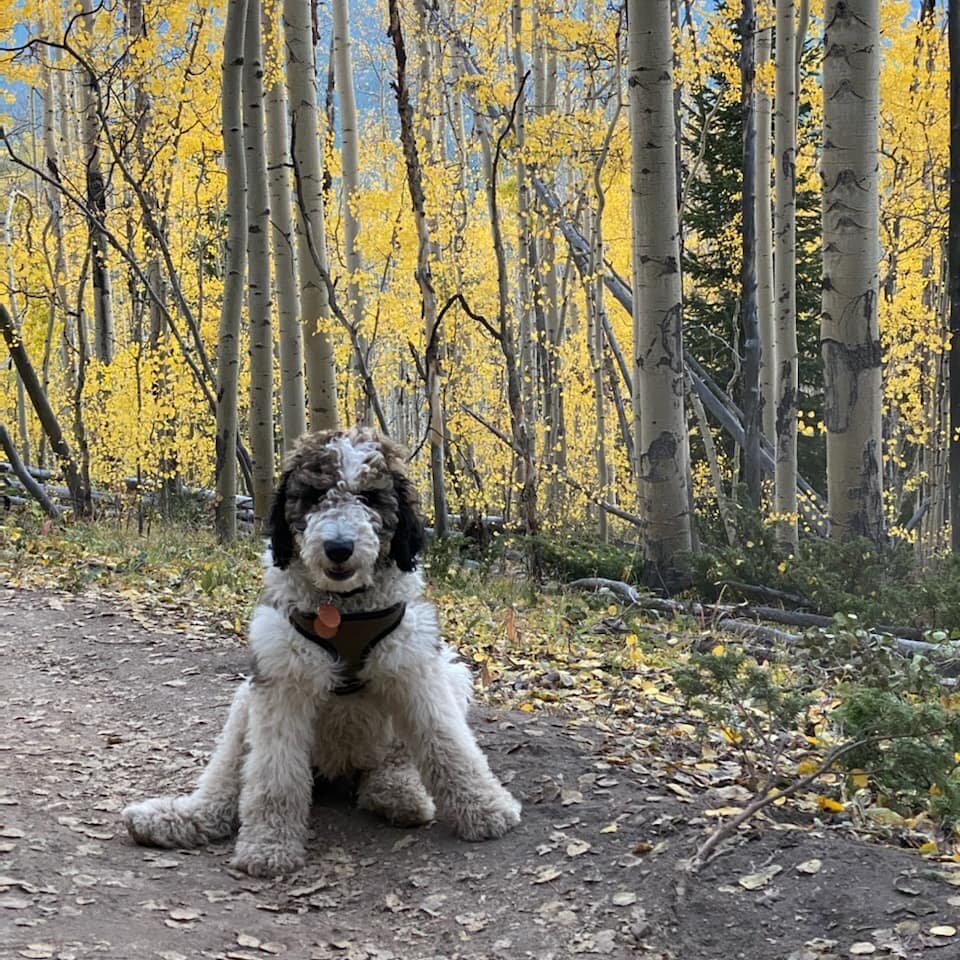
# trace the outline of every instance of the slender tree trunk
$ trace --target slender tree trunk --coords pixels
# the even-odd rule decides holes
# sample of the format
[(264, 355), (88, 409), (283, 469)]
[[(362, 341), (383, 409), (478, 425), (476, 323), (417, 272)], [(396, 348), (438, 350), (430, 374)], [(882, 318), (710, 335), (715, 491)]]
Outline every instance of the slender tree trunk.
[(273, 342), (269, 235), (270, 231), (270, 215), (266, 160), (260, 0), (247, 0), (243, 70), (243, 144), (245, 157), (248, 273), (247, 291), (250, 361), (250, 439), (252, 460), (255, 535), (263, 532), (269, 513), (274, 482), (273, 392)]
[(397, 0), (389, 0), (389, 33), (394, 45), (397, 64), (396, 91), (408, 184), (418, 237), (418, 252), (416, 278), (420, 290), (426, 347), (425, 366), (429, 424), (430, 459), (435, 528), (438, 538), (448, 534), (448, 512), (444, 469), (445, 447), (445, 428), (441, 399), (438, 354), (439, 331), (437, 317), (438, 312), (431, 268), (431, 238), (426, 214), (422, 175), (413, 122), (413, 115), (406, 78), (406, 54)]
[(828, 493), (832, 536), (843, 541), (860, 535), (879, 543), (883, 538), (881, 403), (881, 352), (877, 314), (879, 243), (878, 198), (878, 132), (880, 51), (879, 0), (828, 0), (825, 9), (825, 49), (823, 67), (824, 137), (823, 154), (823, 291), (821, 346), (824, 368)]
[(774, 511), (777, 517), (776, 532), (778, 541), (794, 550), (798, 548), (797, 455), (798, 360), (796, 311), (796, 262), (795, 179), (797, 115), (795, 1), (777, 0), (776, 17), (775, 134), (774, 165), (776, 211), (775, 224), (774, 282), (776, 313), (776, 351), (774, 357), (777, 371)]
[(951, 546), (954, 553), (960, 553), (960, 0), (949, 0), (948, 21), (948, 38), (950, 62), (950, 183), (949, 200), (948, 268), (950, 351), (949, 372), (950, 442), (949, 447), (950, 487)]
[(51, 49), (51, 63), (42, 62), (41, 69), (44, 79), (43, 104), (43, 141), (44, 163), (50, 178), (44, 181), (45, 195), (50, 211), (50, 222), (54, 245), (51, 284), (54, 319), (58, 312), (64, 318), (60, 342), (60, 355), (68, 389), (72, 388), (76, 378), (73, 348), (75, 337), (74, 324), (70, 316), (66, 294), (68, 266), (65, 238), (64, 211), (60, 188), (62, 155), (60, 150), (59, 119), (63, 111), (62, 84), (58, 65), (59, 51)]
[(744, 475), (750, 504), (755, 508), (760, 507), (762, 474), (760, 460), (760, 440), (762, 429), (762, 398), (760, 390), (761, 345), (758, 318), (756, 193), (757, 148), (756, 137), (754, 81), (755, 77), (754, 52), (755, 48), (756, 14), (754, 0), (744, 0), (741, 21), (741, 54), (740, 58), (742, 130), (743, 134), (743, 181), (741, 197), (742, 224), (741, 267), (741, 325), (743, 338), (742, 401), (745, 435), (744, 450)]
[(539, 532), (539, 519), (537, 509), (538, 470), (534, 454), (535, 444), (533, 425), (526, 419), (521, 380), (522, 361), (518, 354), (512, 314), (509, 282), (498, 198), (499, 165), (504, 138), (512, 126), (514, 117), (512, 112), (494, 147), (488, 133), (484, 132), (480, 136), (489, 216), (497, 268), (498, 312), (498, 338), (506, 369), (507, 406), (510, 412), (512, 443), (518, 466), (519, 507), (524, 533), (530, 536)]
[(5, 307), (0, 303), (0, 332), (32, 403), (42, 428), (60, 464), (77, 516), (88, 515), (90, 507), (90, 491), (83, 481), (73, 454), (47, 396), (24, 347), (20, 333)]
[[(538, 283), (537, 251), (533, 233), (528, 175), (524, 155), (526, 137), (527, 83), (529, 72), (525, 68), (523, 53), (523, 0), (513, 0), (511, 10), (512, 51), (516, 89), (521, 92), (516, 101), (515, 117), (518, 235), (518, 250), (520, 265), (517, 277), (520, 377), (524, 419), (531, 425), (535, 420), (536, 395), (539, 378), (537, 371), (536, 344), (536, 329), (544, 325), (536, 321), (536, 314), (542, 310), (536, 290)], [(531, 456), (536, 457), (536, 434), (530, 432)]]
[[(82, 137), (83, 159), (86, 181), (87, 203), (100, 222), (104, 222), (107, 210), (106, 197), (106, 182), (101, 164), (99, 143), (100, 131), (97, 102), (98, 94), (96, 88), (99, 79), (85, 70), (81, 77), (80, 95), (82, 115)], [(113, 316), (111, 281), (107, 261), (108, 241), (92, 219), (88, 224), (91, 261), (91, 273), (94, 301), (94, 354), (102, 363), (111, 363), (115, 350), (115, 336)], [(91, 0), (81, 0), (79, 25), (90, 45), (95, 13)]]
[(227, 186), (227, 254), (218, 341), (218, 386), (216, 420), (216, 492), (215, 525), (220, 542), (232, 542), (236, 537), (236, 506), (237, 476), (236, 455), (238, 431), (238, 392), (240, 357), (240, 322), (246, 261), (247, 222), (245, 201), (246, 183), (242, 121), (242, 81), (247, 0), (228, 0), (224, 38), (222, 101), (222, 129)]
[(334, 354), (329, 330), (330, 310), (324, 273), (329, 273), (327, 256), (323, 202), (323, 169), (319, 137), (315, 57), (310, 0), (283, 0), (284, 35), (287, 52), (287, 85), (296, 194), (296, 231), (301, 290), (301, 315), (303, 324), (309, 406), (309, 425), (312, 430), (336, 428), (339, 424)]
[[(757, 305), (760, 340), (760, 389), (762, 408), (762, 433), (772, 448), (776, 443), (776, 341), (772, 212), (770, 188), (770, 163), (772, 136), (772, 100), (770, 86), (765, 81), (756, 88), (756, 138), (755, 163), (757, 258)], [(772, 28), (768, 26), (756, 32), (756, 65), (761, 68), (770, 62), (773, 37)]]
[[(333, 47), (336, 85), (340, 108), (340, 136), (342, 179), (342, 200), (344, 235), (344, 257), (348, 274), (346, 310), (359, 339), (359, 348), (368, 354), (370, 348), (361, 332), (364, 315), (364, 301), (359, 282), (363, 267), (359, 245), (360, 224), (358, 206), (360, 192), (359, 129), (354, 84), (349, 23), (349, 0), (333, 0)], [(371, 412), (369, 400), (364, 392), (360, 419), (365, 423), (371, 423)]]
[(273, 83), (267, 96), (267, 144), (271, 218), (271, 232), (276, 295), (278, 307), (280, 394), (283, 452), (290, 452), (295, 441), (306, 431), (303, 345), (298, 284), (298, 264), (294, 239), (290, 184), (290, 166), (286, 93), (282, 80)]
[[(14, 324), (19, 328), (20, 322), (20, 314), (17, 299), (17, 286), (13, 258), (13, 229), (12, 225), (15, 209), (16, 200), (20, 197), (27, 199), (24, 194), (14, 193), (10, 196), (2, 226), (6, 256), (10, 304)], [(26, 392), (23, 380), (17, 370), (16, 375), (16, 408), (18, 433), (24, 460), (28, 465), (31, 461), (31, 447), (29, 435)]]
[(628, 0), (630, 133), (632, 145), (631, 175), (633, 239), (634, 415), (644, 554), (651, 576), (670, 584), (681, 578), (682, 554), (690, 552), (692, 542), (687, 481), (689, 456), (684, 402), (684, 370), (682, 332), (682, 296), (679, 267), (679, 234), (673, 104), (673, 60), (669, 0)]

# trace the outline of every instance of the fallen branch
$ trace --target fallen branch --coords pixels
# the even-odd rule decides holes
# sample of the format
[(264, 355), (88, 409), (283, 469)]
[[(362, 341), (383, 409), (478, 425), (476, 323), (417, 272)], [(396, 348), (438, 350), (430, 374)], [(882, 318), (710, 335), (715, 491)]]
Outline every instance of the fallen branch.
[(802, 596), (782, 591), (763, 585), (756, 585), (730, 579), (716, 581), (719, 586), (727, 586), (749, 595), (753, 595), (769, 601), (780, 601), (800, 606), (810, 606), (809, 602)]
[[(684, 614), (711, 621), (715, 629), (722, 630), (772, 645), (778, 643), (789, 645), (798, 643), (804, 638), (800, 635), (779, 630), (763, 625), (760, 620), (812, 627), (828, 627), (836, 624), (832, 618), (765, 607), (753, 607), (676, 601), (638, 593), (635, 588), (625, 582), (603, 578), (581, 578), (566, 584), (571, 589), (593, 590), (606, 589), (630, 604), (670, 615)], [(954, 647), (922, 640), (922, 632), (916, 628), (878, 626), (869, 631), (872, 637), (883, 635), (889, 636), (897, 650), (903, 656), (923, 655), (935, 660), (939, 672), (946, 677), (960, 676), (960, 657)]]
[(8, 458), (13, 471), (26, 491), (37, 501), (48, 516), (59, 518), (60, 510), (52, 501), (43, 488), (30, 473), (23, 463), (15, 446), (5, 426), (0, 423), (0, 445)]
[(868, 744), (895, 738), (877, 735), (865, 738), (842, 745), (831, 750), (814, 771), (794, 781), (786, 787), (769, 792), (757, 797), (738, 815), (715, 830), (697, 850), (692, 858), (681, 862), (682, 868), (687, 874), (694, 875), (712, 858), (711, 854), (722, 842), (734, 834), (741, 825), (750, 819), (763, 809), (781, 799), (786, 799), (814, 782), (844, 755)]

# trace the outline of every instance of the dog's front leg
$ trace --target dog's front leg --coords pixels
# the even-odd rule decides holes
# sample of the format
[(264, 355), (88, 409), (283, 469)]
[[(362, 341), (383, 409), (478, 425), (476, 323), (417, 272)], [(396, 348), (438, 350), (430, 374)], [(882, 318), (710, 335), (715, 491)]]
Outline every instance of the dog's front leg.
[(437, 807), (439, 817), (451, 822), (461, 837), (475, 841), (500, 837), (519, 823), (521, 805), (500, 783), (493, 774), (467, 723), (464, 703), (444, 674), (430, 676), (422, 672), (407, 678), (393, 689), (394, 714), (399, 736), (406, 744)]
[(248, 754), (244, 765), (239, 814), (241, 824), (232, 865), (257, 877), (292, 872), (304, 862), (312, 786), (312, 779), (309, 759), (315, 711), (312, 699), (305, 690), (291, 683), (269, 680), (254, 683), (251, 690)]

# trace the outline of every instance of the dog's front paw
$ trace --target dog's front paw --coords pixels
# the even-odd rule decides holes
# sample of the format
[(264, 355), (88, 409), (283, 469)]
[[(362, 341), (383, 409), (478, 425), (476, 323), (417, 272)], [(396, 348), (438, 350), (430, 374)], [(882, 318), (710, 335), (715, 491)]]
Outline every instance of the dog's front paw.
[(198, 846), (203, 842), (204, 838), (201, 832), (190, 818), (184, 816), (177, 808), (176, 797), (154, 797), (139, 803), (129, 805), (121, 813), (122, 819), (132, 839), (140, 845), (168, 848), (190, 848)]
[(293, 873), (305, 863), (305, 849), (299, 845), (286, 845), (280, 844), (256, 845), (240, 841), (237, 845), (230, 865), (255, 877), (268, 877)]
[(487, 794), (468, 803), (455, 812), (454, 819), (456, 831), (463, 839), (474, 841), (499, 838), (520, 823), (521, 803), (502, 787), (498, 787), (497, 791), (491, 795)]

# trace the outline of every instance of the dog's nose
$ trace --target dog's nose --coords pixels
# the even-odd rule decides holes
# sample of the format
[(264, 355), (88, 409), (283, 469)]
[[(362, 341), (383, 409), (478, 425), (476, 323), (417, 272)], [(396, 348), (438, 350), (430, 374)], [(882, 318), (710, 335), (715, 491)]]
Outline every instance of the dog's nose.
[(324, 541), (324, 550), (329, 559), (335, 563), (342, 563), (349, 559), (354, 550), (354, 541), (343, 539)]

